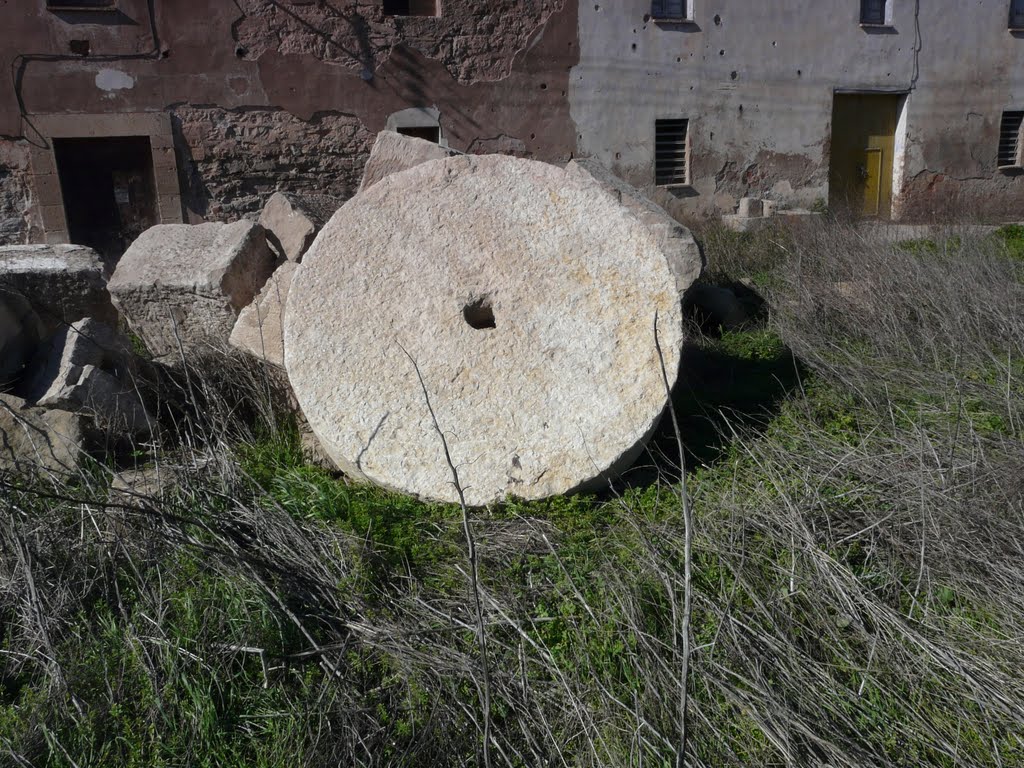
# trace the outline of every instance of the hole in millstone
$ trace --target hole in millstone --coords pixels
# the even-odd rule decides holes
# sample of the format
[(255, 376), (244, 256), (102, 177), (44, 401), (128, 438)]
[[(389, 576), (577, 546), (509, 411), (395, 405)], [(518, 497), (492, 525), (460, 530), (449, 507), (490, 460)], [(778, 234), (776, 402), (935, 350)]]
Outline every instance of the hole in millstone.
[(468, 325), (475, 329), (487, 329), (496, 327), (494, 312), (491, 306), (489, 297), (483, 297), (471, 301), (464, 306), (463, 311), (464, 318)]

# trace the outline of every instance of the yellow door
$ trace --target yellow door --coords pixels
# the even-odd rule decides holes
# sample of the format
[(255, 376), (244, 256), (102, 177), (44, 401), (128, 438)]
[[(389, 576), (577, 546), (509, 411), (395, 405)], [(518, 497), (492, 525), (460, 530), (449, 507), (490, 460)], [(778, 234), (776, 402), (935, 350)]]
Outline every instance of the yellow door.
[(864, 181), (863, 188), (863, 206), (862, 213), (867, 216), (878, 216), (882, 206), (882, 177), (883, 149), (869, 147), (865, 149), (864, 160), (862, 165)]
[(830, 207), (843, 207), (866, 216), (889, 218), (891, 210), (893, 164), (896, 125), (900, 96), (888, 94), (835, 94), (833, 107), (830, 167)]

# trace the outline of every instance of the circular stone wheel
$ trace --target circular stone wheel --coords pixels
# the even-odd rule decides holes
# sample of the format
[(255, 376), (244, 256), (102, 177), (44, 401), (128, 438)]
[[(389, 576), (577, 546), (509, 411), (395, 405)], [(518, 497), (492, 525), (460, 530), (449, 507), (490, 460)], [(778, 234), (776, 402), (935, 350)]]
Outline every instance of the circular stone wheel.
[(683, 337), (680, 301), (665, 257), (648, 231), (608, 194), (552, 165), (501, 156), (462, 156), (429, 162), (388, 177), (343, 205), (320, 233), (295, 273), (287, 302), (284, 333), (286, 370), (300, 406), (324, 449), (343, 471), (380, 485), (436, 501), (459, 500), (432, 409), (469, 505), (476, 506), (511, 496), (536, 499), (596, 486), (631, 465), (655, 427), (667, 401), (655, 336), (655, 322), (670, 386), (675, 381)]

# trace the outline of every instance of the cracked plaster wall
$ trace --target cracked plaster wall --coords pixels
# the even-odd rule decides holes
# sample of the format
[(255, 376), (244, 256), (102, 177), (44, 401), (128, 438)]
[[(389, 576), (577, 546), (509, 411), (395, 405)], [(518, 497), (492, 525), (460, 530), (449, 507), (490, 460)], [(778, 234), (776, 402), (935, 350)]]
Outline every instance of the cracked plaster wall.
[[(807, 207), (828, 199), (828, 172), (833, 93), (836, 89), (908, 92), (902, 195), (895, 202), (894, 213), (911, 219), (983, 212), (989, 217), (1024, 218), (1024, 180), (997, 172), (995, 158), (1002, 109), (1024, 109), (1024, 39), (1007, 31), (1007, 3), (997, 0), (974, 3), (968, 13), (958, 0), (928, 0), (915, 15), (916, 2), (894, 0), (892, 26), (869, 31), (858, 24), (859, 3), (842, 0), (792, 0), (786, 3), (751, 3), (746, 0), (693, 0), (693, 24), (659, 24), (648, 19), (649, 0), (599, 0), (579, 6), (580, 61), (570, 76), (570, 101), (580, 154), (596, 156), (629, 181), (648, 190), (675, 214), (731, 213), (742, 195), (765, 196), (785, 205)], [(654, 121), (661, 116), (690, 118), (691, 188), (671, 191), (653, 186)]]

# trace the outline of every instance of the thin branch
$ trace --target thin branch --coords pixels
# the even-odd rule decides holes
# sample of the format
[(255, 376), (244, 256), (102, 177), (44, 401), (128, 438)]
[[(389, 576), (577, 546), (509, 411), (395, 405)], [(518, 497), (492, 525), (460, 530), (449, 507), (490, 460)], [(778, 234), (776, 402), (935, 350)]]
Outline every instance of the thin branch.
[(677, 768), (684, 766), (688, 734), (687, 728), (688, 682), (690, 647), (690, 622), (692, 610), (692, 544), (693, 534), (692, 515), (689, 503), (687, 488), (685, 452), (682, 436), (672, 399), (671, 387), (668, 380), (663, 351), (658, 334), (658, 314), (656, 310), (654, 318), (654, 338), (667, 399), (667, 406), (671, 417), (679, 454), (680, 483), (679, 492), (684, 525), (684, 596), (680, 630), (681, 651), (679, 689), (679, 707), (680, 733), (676, 764)]
[(486, 636), (479, 582), (478, 558), (463, 487), (460, 481), (457, 468), (452, 459), (447, 442), (431, 403), (429, 393), (416, 360), (400, 343), (399, 346), (409, 359), (417, 376), (433, 426), (442, 443), (446, 462), (452, 475), (452, 483), (458, 496), (462, 516), (463, 530), (467, 547), (467, 555), (470, 567), (469, 574), (474, 600), (477, 635), (481, 658), (481, 670), (483, 681), (481, 696), (481, 704), (483, 711), (483, 756), (485, 768), (491, 768), (490, 750), (491, 726), (491, 683), (490, 679)]

